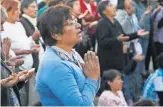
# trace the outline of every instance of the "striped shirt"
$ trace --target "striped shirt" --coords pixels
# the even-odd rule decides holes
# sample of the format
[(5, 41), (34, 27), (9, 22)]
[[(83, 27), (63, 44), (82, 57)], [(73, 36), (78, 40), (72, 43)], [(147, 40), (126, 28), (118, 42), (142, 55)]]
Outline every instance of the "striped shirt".
[[(145, 83), (143, 90), (143, 97), (156, 101), (160, 100), (158, 98), (158, 97), (157, 93), (154, 91), (159, 91), (157, 90), (161, 91), (161, 88), (163, 92), (163, 88), (160, 86), (163, 86), (163, 71), (162, 69), (157, 69), (156, 71), (149, 76)], [(157, 81), (160, 80), (161, 77), (162, 79), (161, 78), (162, 81)]]

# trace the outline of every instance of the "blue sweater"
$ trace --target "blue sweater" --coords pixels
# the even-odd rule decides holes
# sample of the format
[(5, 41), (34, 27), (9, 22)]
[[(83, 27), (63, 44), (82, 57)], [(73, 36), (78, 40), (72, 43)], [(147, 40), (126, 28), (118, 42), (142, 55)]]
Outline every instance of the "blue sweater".
[(57, 56), (56, 52), (53, 48), (49, 47), (48, 47), (42, 60), (37, 73), (36, 78), (36, 88), (39, 94), (41, 102), (43, 106), (91, 106), (93, 103), (94, 98), (99, 87), (99, 82), (85, 77), (81, 69), (75, 64), (71, 62), (63, 60), (58, 56)]

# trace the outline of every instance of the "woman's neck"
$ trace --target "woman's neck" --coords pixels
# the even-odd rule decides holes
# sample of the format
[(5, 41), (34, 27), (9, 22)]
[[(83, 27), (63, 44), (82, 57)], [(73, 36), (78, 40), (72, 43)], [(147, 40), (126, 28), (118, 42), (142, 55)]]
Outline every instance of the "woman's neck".
[(67, 52), (71, 52), (72, 51), (72, 47), (71, 46), (67, 46), (60, 44), (56, 44), (56, 46), (66, 51)]
[(119, 96), (117, 92), (117, 91), (112, 89), (113, 94), (117, 96)]
[(105, 16), (113, 23), (114, 23), (114, 17), (112, 17), (108, 15), (109, 16)]
[(13, 20), (9, 18), (8, 17), (7, 22), (15, 24), (13, 23), (17, 22)]

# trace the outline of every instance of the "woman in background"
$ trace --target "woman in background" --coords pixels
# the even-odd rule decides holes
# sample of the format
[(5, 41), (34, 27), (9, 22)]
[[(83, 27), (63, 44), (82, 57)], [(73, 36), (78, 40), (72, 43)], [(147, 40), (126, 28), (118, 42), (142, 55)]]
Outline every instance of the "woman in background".
[(102, 85), (104, 90), (99, 99), (99, 101), (98, 105), (101, 106), (127, 106), (127, 104), (124, 97), (122, 90), (121, 92), (122, 86), (123, 81), (122, 81), (120, 72), (116, 70), (110, 69), (112, 70), (104, 71), (103, 78), (103, 85)]

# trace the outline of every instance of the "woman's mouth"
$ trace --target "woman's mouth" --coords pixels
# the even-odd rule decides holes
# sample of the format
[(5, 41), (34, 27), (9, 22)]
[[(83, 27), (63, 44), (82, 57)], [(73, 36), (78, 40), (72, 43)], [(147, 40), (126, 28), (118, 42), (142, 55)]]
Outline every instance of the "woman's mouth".
[(81, 37), (82, 36), (81, 31), (82, 30), (78, 29), (77, 35)]

